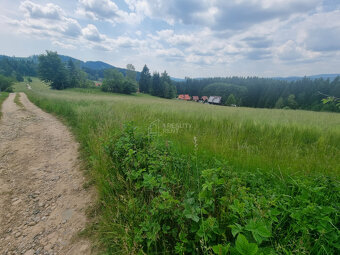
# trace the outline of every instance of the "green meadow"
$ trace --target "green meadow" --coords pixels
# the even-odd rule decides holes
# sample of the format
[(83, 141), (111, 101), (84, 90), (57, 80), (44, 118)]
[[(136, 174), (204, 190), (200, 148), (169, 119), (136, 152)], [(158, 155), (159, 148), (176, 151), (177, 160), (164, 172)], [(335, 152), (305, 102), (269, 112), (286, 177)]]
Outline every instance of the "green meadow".
[(90, 178), (97, 188), (99, 196), (97, 205), (90, 214), (95, 218), (94, 223), (88, 227), (87, 234), (93, 236), (98, 250), (104, 254), (301, 254), (336, 254), (339, 250), (339, 214), (340, 132), (340, 114), (295, 110), (260, 109), (237, 107), (226, 107), (158, 98), (143, 94), (127, 95), (105, 93), (97, 89), (69, 89), (61, 91), (52, 90), (38, 79), (34, 78), (29, 91), (22, 82), (16, 85), (14, 90), (25, 92), (31, 101), (44, 110), (61, 118), (70, 128), (81, 145), (83, 158)]

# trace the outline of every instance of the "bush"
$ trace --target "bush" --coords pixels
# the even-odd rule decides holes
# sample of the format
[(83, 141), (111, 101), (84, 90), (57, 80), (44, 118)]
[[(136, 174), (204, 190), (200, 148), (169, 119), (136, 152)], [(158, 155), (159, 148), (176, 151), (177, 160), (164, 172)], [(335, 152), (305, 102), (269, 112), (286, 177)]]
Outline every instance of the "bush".
[(14, 92), (13, 87), (9, 87), (5, 89), (5, 92), (12, 93)]
[(225, 162), (208, 163), (200, 159), (196, 154), (189, 156), (179, 155), (171, 144), (139, 132), (130, 124), (126, 125), (122, 134), (113, 136), (105, 144), (105, 151), (111, 163), (109, 174), (105, 178), (106, 187), (101, 189), (106, 221), (101, 232), (110, 252), (121, 250), (128, 252), (141, 250), (149, 255), (159, 252), (183, 254), (197, 254), (208, 253), (225, 254), (229, 251), (233, 254), (269, 254), (282, 253), (336, 254), (339, 249), (340, 236), (336, 227), (339, 223), (338, 210), (340, 198), (340, 187), (338, 181), (325, 177), (295, 177), (283, 176), (279, 178), (273, 174), (261, 172), (236, 172)]
[(13, 84), (14, 82), (12, 78), (6, 77), (0, 74), (0, 91), (6, 91), (8, 88), (10, 91), (10, 88)]
[(106, 69), (104, 75), (105, 73), (105, 78), (101, 87), (102, 90), (106, 92), (120, 93), (127, 94), (131, 94), (137, 91), (137, 83), (134, 81), (130, 79), (123, 76), (118, 70), (114, 69)]

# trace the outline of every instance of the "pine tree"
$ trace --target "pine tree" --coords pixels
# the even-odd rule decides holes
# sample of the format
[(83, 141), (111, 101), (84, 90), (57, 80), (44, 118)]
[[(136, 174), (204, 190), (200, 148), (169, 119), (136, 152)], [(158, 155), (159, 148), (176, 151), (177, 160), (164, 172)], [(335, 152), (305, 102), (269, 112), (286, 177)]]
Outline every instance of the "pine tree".
[(176, 97), (176, 89), (174, 85), (173, 85), (170, 77), (165, 70), (161, 75), (161, 97), (168, 98), (172, 98)]
[(139, 86), (140, 92), (145, 93), (150, 93), (150, 89), (152, 81), (152, 79), (151, 75), (149, 71), (149, 68), (145, 65), (142, 70), (139, 82)]
[(160, 76), (158, 72), (154, 72), (153, 75), (152, 80), (152, 84), (151, 89), (152, 87), (151, 94), (154, 96), (161, 96), (161, 81)]

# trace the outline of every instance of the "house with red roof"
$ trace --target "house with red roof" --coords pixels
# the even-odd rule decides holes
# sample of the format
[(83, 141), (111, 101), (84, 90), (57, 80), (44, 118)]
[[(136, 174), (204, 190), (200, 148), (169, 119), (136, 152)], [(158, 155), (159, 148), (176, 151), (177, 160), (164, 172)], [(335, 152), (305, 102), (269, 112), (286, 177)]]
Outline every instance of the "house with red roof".
[(206, 96), (202, 96), (201, 99), (203, 102), (207, 102), (208, 101), (208, 97)]
[(193, 95), (192, 100), (198, 102), (199, 101), (199, 97), (198, 96), (194, 96)]
[(178, 96), (178, 99), (183, 100), (190, 101), (191, 99), (191, 97), (187, 94), (182, 94)]

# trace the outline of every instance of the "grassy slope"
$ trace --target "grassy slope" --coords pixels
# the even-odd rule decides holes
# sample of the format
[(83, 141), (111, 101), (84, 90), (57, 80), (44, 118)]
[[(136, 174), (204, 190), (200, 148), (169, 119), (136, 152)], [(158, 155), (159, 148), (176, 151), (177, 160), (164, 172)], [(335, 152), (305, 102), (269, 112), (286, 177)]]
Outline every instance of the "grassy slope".
[[(330, 113), (222, 107), (172, 100), (166, 100), (143, 95), (126, 96), (102, 93), (98, 90), (85, 90), (75, 89), (63, 91), (52, 91), (35, 79), (30, 92), (21, 84), (17, 85), (16, 91), (25, 91), (33, 102), (45, 110), (62, 117), (72, 128), (82, 146), (85, 157), (98, 186), (101, 215), (97, 231), (101, 233), (100, 240), (108, 249), (108, 253), (137, 253), (140, 244), (135, 240), (136, 230), (151, 213), (158, 210), (149, 202), (158, 197), (156, 192), (150, 197), (141, 190), (136, 191), (128, 188), (131, 184), (125, 182), (125, 176), (116, 176), (112, 171), (112, 162), (108, 159), (103, 146), (126, 122), (133, 121), (141, 130), (147, 130), (150, 124), (156, 120), (161, 120), (160, 131), (164, 131), (163, 124), (167, 127), (182, 125), (178, 132), (162, 134), (164, 138), (174, 143), (177, 152), (183, 155), (195, 154), (194, 137), (196, 137), (198, 145), (199, 162), (213, 168), (213, 157), (229, 161), (234, 173), (233, 177), (223, 177), (226, 184), (230, 178), (238, 185), (233, 194), (227, 188), (226, 193), (249, 209), (248, 214), (240, 219), (230, 206), (226, 210), (226, 215), (235, 219), (222, 223), (246, 225), (252, 218), (264, 220), (261, 215), (268, 215), (272, 207), (282, 213), (277, 222), (267, 223), (273, 227), (273, 237), (269, 243), (279, 252), (295, 249), (295, 255), (306, 250), (313, 254), (323, 246), (332, 251), (331, 245), (326, 243), (327, 238), (319, 238), (320, 242), (313, 246), (310, 239), (314, 237), (304, 228), (309, 224), (309, 228), (316, 228), (325, 217), (322, 210), (337, 224), (334, 210), (337, 197), (336, 186), (327, 187), (328, 179), (306, 178), (308, 176), (332, 176), (338, 179), (340, 168), (339, 156), (340, 152), (340, 114)], [(196, 179), (189, 162), (187, 167), (182, 168), (175, 182), (181, 183), (181, 190), (176, 198), (182, 201), (184, 194)], [(175, 218), (183, 219), (178, 215), (168, 217), (172, 220), (170, 226), (182, 229), (195, 223), (185, 221), (178, 227)], [(169, 247), (158, 232), (162, 244), (153, 244), (156, 249), (167, 250), (173, 253), (173, 243)], [(225, 240), (218, 237), (218, 242), (235, 242), (230, 236)], [(182, 211), (181, 206), (177, 205), (168, 212)], [(267, 176), (262, 175), (257, 169), (272, 173)], [(131, 206), (137, 201), (145, 206), (143, 211), (139, 205)], [(157, 216), (151, 215), (152, 223), (157, 223)], [(188, 235), (188, 240), (194, 240), (196, 236)], [(223, 204), (231, 204), (236, 202), (230, 201)], [(296, 174), (296, 179), (288, 177)], [(147, 253), (154, 251), (149, 247)], [(208, 204), (206, 211), (212, 206)]]
[[(340, 163), (336, 156), (340, 154), (340, 115), (336, 113), (321, 113), (304, 111), (277, 110), (227, 107), (204, 105), (191, 102), (180, 102), (176, 100), (166, 100), (143, 95), (132, 96), (104, 94), (99, 91), (87, 90), (52, 91), (42, 87), (40, 83), (33, 83), (33, 92), (28, 95), (35, 101), (39, 100), (43, 108), (63, 115), (70, 120), (72, 125), (77, 128), (81, 136), (93, 135), (105, 138), (112, 128), (121, 127), (124, 122), (133, 120), (137, 126), (146, 129), (154, 120), (160, 120), (160, 132), (164, 131), (163, 124), (171, 127), (180, 125), (178, 132), (163, 135), (177, 143), (178, 148), (186, 152), (193, 151), (193, 137), (197, 136), (199, 152), (209, 157), (213, 156), (225, 158), (238, 168), (247, 169), (280, 170), (289, 174), (323, 173), (338, 176), (340, 171)], [(47, 100), (54, 103), (50, 105)], [(176, 129), (170, 128), (171, 132)]]
[(8, 97), (9, 93), (5, 92), (1, 92), (0, 95), (0, 117), (1, 119), (2, 112), (1, 111), (1, 107), (4, 100)]

